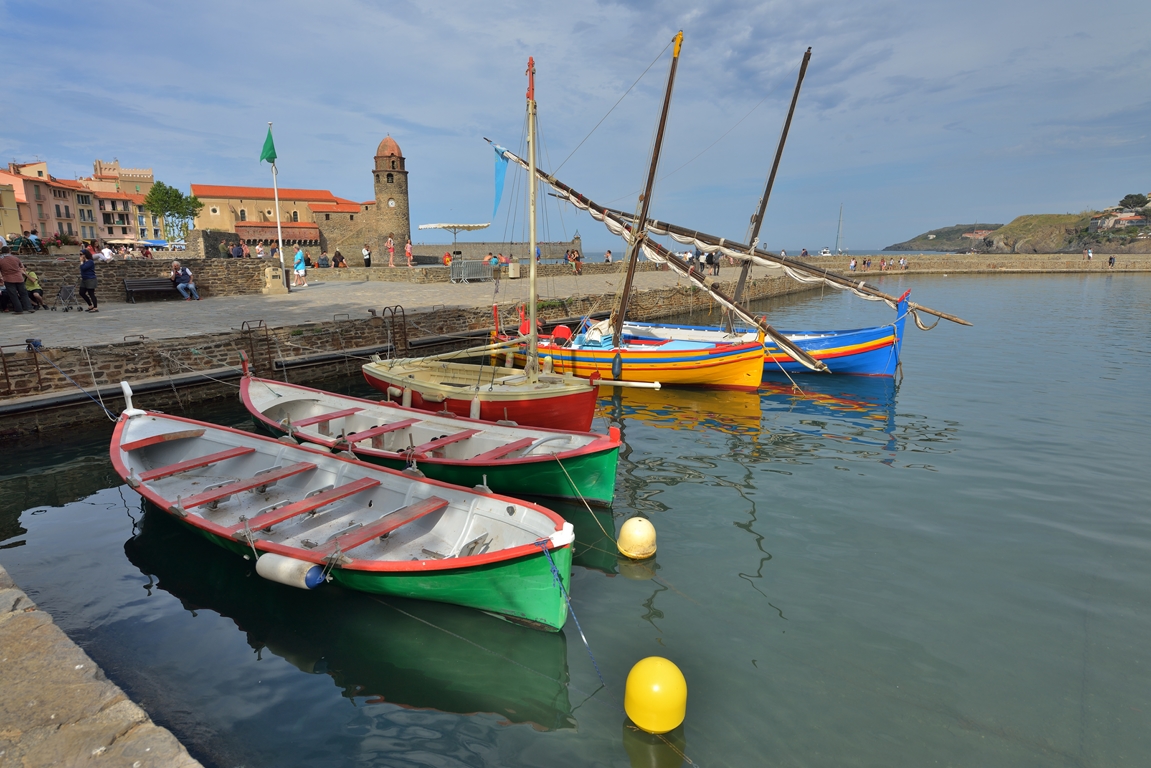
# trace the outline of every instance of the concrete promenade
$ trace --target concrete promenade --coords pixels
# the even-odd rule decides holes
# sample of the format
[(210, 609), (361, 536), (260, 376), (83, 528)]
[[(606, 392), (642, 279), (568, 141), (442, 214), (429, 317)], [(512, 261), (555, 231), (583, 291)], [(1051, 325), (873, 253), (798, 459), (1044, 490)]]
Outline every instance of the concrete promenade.
[(115, 685), (107, 680), (97, 665), (57, 627), (50, 616), (35, 605), (0, 566), (0, 766), (35, 768), (54, 766), (109, 766), (139, 768), (193, 768), (199, 765), (168, 730), (158, 726)]
[[(113, 301), (101, 305), (99, 313), (46, 311), (20, 315), (0, 314), (0, 345), (22, 344), (26, 338), (38, 338), (48, 347), (76, 347), (121, 342), (125, 336), (142, 335), (154, 339), (238, 330), (245, 321), (263, 320), (270, 327), (332, 321), (334, 316), (343, 314), (359, 320), (368, 316), (367, 310), (400, 304), (408, 314), (436, 307), (490, 307), (494, 300), (502, 305), (528, 300), (528, 280), (502, 280), (497, 294), (493, 283), (434, 283), (322, 281), (325, 270), (311, 270), (308, 288), (294, 289), (290, 295), (260, 295), (226, 296), (188, 302), (177, 299), (141, 300), (136, 305)], [(614, 293), (622, 277), (603, 274), (541, 278), (537, 283), (541, 300)], [(649, 271), (637, 273), (635, 283), (638, 290), (666, 287), (687, 282), (672, 272)], [(737, 269), (725, 268), (720, 276), (734, 280)], [(121, 287), (109, 285), (106, 290), (123, 292)]]

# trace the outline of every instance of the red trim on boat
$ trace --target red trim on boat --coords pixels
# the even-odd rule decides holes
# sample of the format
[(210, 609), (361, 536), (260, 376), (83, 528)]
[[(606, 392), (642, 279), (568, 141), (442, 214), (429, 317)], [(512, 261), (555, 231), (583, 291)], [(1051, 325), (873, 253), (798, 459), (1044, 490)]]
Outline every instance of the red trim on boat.
[(327, 557), (337, 551), (346, 552), (363, 545), (374, 539), (388, 534), (402, 526), (435, 512), (443, 510), (449, 506), (449, 502), (441, 498), (433, 496), (401, 508), (385, 515), (375, 522), (341, 535), (316, 551)]
[[(179, 506), (185, 510), (223, 499), (234, 494), (271, 484), (279, 480), (314, 469), (318, 466), (310, 462), (299, 462), (288, 466), (278, 467), (266, 472), (200, 493), (179, 502)], [(303, 446), (296, 446), (301, 449), (308, 450)]]
[(469, 462), (481, 462), (498, 460), (516, 451), (534, 444), (535, 440), (529, 437), (518, 440), (466, 459)]
[(442, 447), (470, 438), (481, 432), (479, 429), (469, 429), (451, 435), (447, 435), (414, 447), (403, 453), (413, 453), (417, 455), (431, 452), (437, 450)]
[[(247, 530), (256, 531), (265, 529), (296, 516), (313, 511), (331, 503), (379, 486), (381, 481), (370, 478), (360, 478), (351, 482), (314, 495), (257, 516), (247, 521)], [(224, 529), (232, 534), (245, 529), (245, 523), (239, 523)]]
[(305, 418), (291, 423), (291, 427), (300, 428), (350, 416), (362, 411), (362, 408), (355, 407), (319, 415)]

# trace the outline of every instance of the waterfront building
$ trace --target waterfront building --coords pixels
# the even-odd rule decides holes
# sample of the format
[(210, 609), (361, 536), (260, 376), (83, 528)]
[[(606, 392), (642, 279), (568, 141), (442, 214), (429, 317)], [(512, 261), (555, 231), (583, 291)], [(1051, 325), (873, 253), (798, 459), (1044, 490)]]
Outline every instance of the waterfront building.
[(0, 234), (8, 239), (10, 235), (17, 235), (22, 231), (18, 204), (14, 184), (0, 184)]
[[(375, 199), (361, 202), (337, 196), (328, 190), (318, 189), (283, 188), (279, 190), (280, 218), (284, 225), (284, 242), (321, 246), (331, 252), (337, 249), (357, 255), (364, 243), (368, 243), (376, 255), (376, 263), (387, 256), (384, 247), (389, 235), (393, 240), (397, 253), (402, 254), (404, 245), (411, 235), (406, 162), (396, 141), (387, 135), (377, 147), (372, 170)], [(196, 229), (235, 233), (238, 239), (250, 243), (275, 241), (276, 233), (273, 187), (191, 184), (191, 193), (205, 205), (193, 223)]]

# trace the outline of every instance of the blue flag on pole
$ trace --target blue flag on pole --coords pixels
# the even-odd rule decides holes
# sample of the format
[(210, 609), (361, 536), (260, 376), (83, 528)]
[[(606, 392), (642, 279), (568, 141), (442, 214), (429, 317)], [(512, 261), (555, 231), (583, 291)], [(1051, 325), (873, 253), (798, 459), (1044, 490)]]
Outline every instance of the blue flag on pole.
[(492, 145), (496, 155), (495, 164), (495, 197), (492, 218), (494, 221), (502, 196), (508, 163), (507, 159), (503, 154), (506, 150), (497, 144)]

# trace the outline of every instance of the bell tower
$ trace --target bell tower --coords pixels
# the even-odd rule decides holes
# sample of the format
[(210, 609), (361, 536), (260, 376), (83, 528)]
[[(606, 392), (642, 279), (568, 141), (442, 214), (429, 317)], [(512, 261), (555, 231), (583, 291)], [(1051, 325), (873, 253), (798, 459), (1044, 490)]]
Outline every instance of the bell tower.
[(375, 156), (374, 177), (376, 231), (379, 238), (376, 259), (386, 258), (383, 248), (389, 233), (393, 238), (397, 255), (402, 256), (405, 243), (411, 235), (408, 190), (408, 173), (405, 167), (405, 160), (396, 141), (388, 135), (380, 143)]

